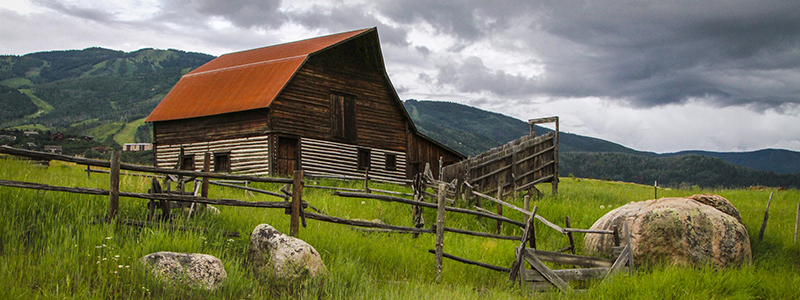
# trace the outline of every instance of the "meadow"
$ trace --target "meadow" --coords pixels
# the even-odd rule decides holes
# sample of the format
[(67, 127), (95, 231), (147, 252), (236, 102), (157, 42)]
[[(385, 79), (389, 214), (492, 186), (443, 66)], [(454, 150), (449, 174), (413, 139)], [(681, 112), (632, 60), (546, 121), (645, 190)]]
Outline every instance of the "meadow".
[[(653, 265), (641, 267), (632, 276), (622, 274), (604, 282), (591, 282), (581, 286), (586, 291), (531, 293), (507, 281), (508, 274), (463, 264), (445, 259), (441, 283), (435, 283), (434, 256), (426, 251), (434, 248), (435, 236), (367, 232), (347, 226), (308, 220), (308, 227), (300, 229), (299, 237), (318, 249), (331, 273), (324, 285), (293, 289), (280, 288), (280, 283), (258, 281), (250, 271), (246, 257), (250, 233), (259, 224), (266, 223), (288, 233), (289, 217), (280, 209), (219, 207), (220, 215), (202, 212), (187, 218), (185, 213), (177, 213), (172, 224), (206, 228), (208, 232), (176, 231), (165, 226), (141, 228), (115, 223), (94, 223), (95, 219), (106, 216), (108, 197), (70, 194), (0, 187), (0, 299), (119, 299), (142, 298), (169, 299), (493, 299), (795, 299), (800, 298), (800, 248), (793, 243), (796, 208), (800, 198), (797, 190), (775, 191), (764, 241), (758, 242), (758, 235), (770, 190), (700, 190), (658, 189), (659, 197), (712, 193), (724, 196), (738, 208), (749, 231), (753, 253), (753, 264), (730, 269), (696, 268)], [(625, 183), (562, 177), (558, 196), (548, 195), (533, 202), (539, 214), (559, 225), (564, 225), (564, 216), (569, 215), (574, 228), (588, 228), (605, 213), (628, 202), (653, 199), (653, 187)], [(149, 278), (138, 262), (139, 257), (158, 251), (194, 252), (214, 255), (223, 261), (229, 278), (223, 288), (213, 292), (192, 290), (181, 286), (165, 286)], [(304, 200), (328, 214), (342, 218), (379, 219), (391, 225), (412, 226), (411, 207), (401, 204), (333, 196), (329, 190), (304, 189)], [(52, 161), (50, 167), (37, 166), (20, 160), (0, 157), (0, 179), (34, 182), (65, 186), (107, 188), (109, 184), (107, 175), (93, 174), (88, 178), (82, 166)], [(447, 233), (443, 251), (457, 256), (505, 267), (511, 266), (517, 242)], [(445, 226), (493, 233), (497, 222), (449, 212)], [(537, 247), (552, 251), (568, 245), (568, 238), (536, 222)], [(121, 198), (118, 219), (146, 220), (146, 200)], [(275, 202), (275, 197), (247, 194), (241, 190), (212, 186), (209, 197)], [(122, 191), (147, 192), (149, 178), (122, 176)], [(362, 188), (363, 182), (305, 179), (309, 184)], [(371, 184), (374, 188), (410, 192), (406, 186)], [(520, 229), (504, 223), (503, 235), (521, 235)], [(435, 210), (425, 209), (426, 229), (435, 221)], [(505, 209), (505, 216), (522, 221), (520, 213)], [(223, 236), (222, 231), (238, 231), (242, 236), (234, 238)], [(582, 252), (583, 234), (576, 235), (578, 253)], [(262, 184), (255, 187), (275, 191), (279, 185)], [(509, 200), (522, 207), (522, 199)], [(549, 186), (541, 185), (540, 190), (549, 191)]]

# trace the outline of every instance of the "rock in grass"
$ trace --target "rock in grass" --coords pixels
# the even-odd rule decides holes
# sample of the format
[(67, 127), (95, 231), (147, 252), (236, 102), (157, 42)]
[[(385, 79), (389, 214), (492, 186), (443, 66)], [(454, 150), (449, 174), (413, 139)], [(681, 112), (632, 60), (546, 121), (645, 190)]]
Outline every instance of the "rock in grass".
[(159, 252), (145, 255), (139, 260), (148, 270), (152, 275), (167, 284), (172, 285), (184, 284), (192, 288), (210, 290), (214, 290), (220, 287), (227, 278), (227, 274), (220, 259), (210, 255), (193, 253)]
[(254, 272), (258, 277), (274, 279), (281, 281), (298, 282), (304, 282), (311, 279), (327, 276), (328, 272), (318, 252), (310, 245), (304, 241), (284, 234), (267, 224), (261, 224), (256, 227), (251, 236), (249, 255), (250, 262), (252, 263)]
[[(726, 199), (717, 195), (694, 195), (686, 198), (665, 198), (629, 203), (608, 213), (595, 222), (592, 228), (610, 230), (613, 225), (617, 226), (622, 234), (623, 223), (627, 221), (631, 234), (631, 243), (635, 260), (650, 263), (663, 262), (679, 265), (690, 265), (697, 266), (710, 265), (718, 267), (734, 266), (752, 262), (752, 257), (748, 232), (737, 209)], [(585, 249), (591, 253), (605, 253), (610, 255), (613, 236), (601, 234), (586, 234), (585, 239)]]

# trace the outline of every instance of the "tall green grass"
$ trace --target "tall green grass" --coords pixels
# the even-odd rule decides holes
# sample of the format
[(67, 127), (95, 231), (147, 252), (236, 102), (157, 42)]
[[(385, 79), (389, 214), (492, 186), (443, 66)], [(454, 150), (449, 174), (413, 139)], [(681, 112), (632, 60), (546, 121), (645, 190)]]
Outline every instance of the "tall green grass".
[[(507, 274), (445, 260), (441, 284), (435, 284), (434, 257), (426, 251), (434, 248), (435, 236), (426, 233), (416, 238), (409, 234), (370, 233), (346, 226), (308, 220), (308, 228), (301, 228), (299, 236), (319, 251), (332, 275), (324, 285), (291, 291), (260, 282), (251, 273), (246, 260), (250, 232), (259, 224), (267, 223), (284, 232), (288, 231), (289, 219), (283, 210), (233, 207), (219, 207), (219, 217), (202, 211), (188, 220), (185, 213), (177, 212), (173, 224), (207, 228), (207, 232), (177, 231), (164, 227), (143, 228), (92, 222), (107, 213), (107, 197), (81, 195), (0, 187), (0, 299), (61, 298), (107, 299), (111, 298), (218, 299), (316, 298), (335, 299), (528, 299), (532, 293), (507, 282)], [(637, 270), (635, 276), (621, 275), (603, 283), (589, 283), (585, 293), (535, 293), (536, 298), (638, 299), (665, 298), (742, 298), (798, 298), (800, 251), (792, 242), (796, 204), (800, 199), (796, 190), (776, 192), (770, 210), (770, 218), (764, 241), (758, 242), (757, 237), (769, 191), (720, 190), (659, 190), (659, 196), (681, 196), (709, 192), (725, 196), (737, 206), (750, 233), (754, 257), (754, 265), (722, 270), (663, 266)], [(563, 226), (565, 214), (570, 216), (573, 227), (588, 228), (603, 214), (628, 202), (653, 198), (653, 188), (632, 184), (563, 178), (558, 196), (548, 195), (533, 202), (542, 216)], [(141, 256), (158, 251), (196, 252), (213, 255), (223, 260), (229, 278), (222, 289), (214, 292), (196, 291), (181, 287), (166, 287), (149, 278), (137, 261)], [(304, 200), (328, 214), (344, 218), (379, 219), (391, 225), (412, 226), (411, 207), (402, 204), (332, 196), (328, 190), (304, 189)], [(108, 176), (95, 174), (88, 178), (79, 166), (54, 162), (48, 167), (39, 167), (14, 159), (0, 160), (0, 179), (36, 182), (54, 185), (108, 188)], [(445, 253), (501, 266), (510, 266), (519, 242), (488, 239), (448, 233), (445, 237)], [(450, 227), (489, 232), (495, 231), (496, 221), (449, 213), (445, 224)], [(537, 241), (539, 249), (554, 250), (568, 245), (567, 238), (537, 222)], [(119, 219), (146, 219), (146, 200), (122, 198)], [(211, 186), (210, 197), (276, 202), (274, 197), (247, 194), (241, 190)], [(146, 177), (122, 176), (122, 191), (146, 192), (150, 182)], [(306, 179), (311, 184), (357, 188), (364, 183)], [(435, 209), (425, 209), (424, 216), (427, 228), (435, 221)], [(521, 235), (520, 229), (504, 223), (502, 234)], [(410, 192), (406, 187), (371, 184), (376, 188)], [(522, 214), (505, 208), (505, 215), (522, 221)], [(224, 237), (222, 231), (239, 231), (242, 235), (238, 238)], [(257, 184), (261, 189), (278, 190), (279, 185)], [(582, 250), (583, 237), (577, 234), (578, 251)], [(509, 200), (522, 207), (521, 199)]]

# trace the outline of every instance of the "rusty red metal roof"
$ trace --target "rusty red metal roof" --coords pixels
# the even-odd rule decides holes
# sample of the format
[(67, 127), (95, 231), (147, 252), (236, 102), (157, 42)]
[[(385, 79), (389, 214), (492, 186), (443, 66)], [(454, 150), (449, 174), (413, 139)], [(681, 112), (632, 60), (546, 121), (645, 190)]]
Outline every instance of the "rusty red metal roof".
[(146, 122), (174, 120), (222, 114), (268, 107), (310, 55), (346, 41), (366, 32), (376, 30), (372, 28), (341, 33), (294, 42), (227, 54), (218, 57), (183, 76), (179, 81), (147, 118)]

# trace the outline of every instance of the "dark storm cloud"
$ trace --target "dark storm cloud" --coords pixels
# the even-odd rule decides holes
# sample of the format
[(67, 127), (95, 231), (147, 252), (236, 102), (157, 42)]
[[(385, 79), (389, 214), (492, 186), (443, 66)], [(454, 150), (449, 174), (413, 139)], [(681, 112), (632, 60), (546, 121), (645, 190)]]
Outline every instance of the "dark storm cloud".
[[(515, 39), (527, 44), (523, 49), (507, 47), (509, 51), (527, 51), (536, 55), (544, 63), (545, 71), (540, 80), (527, 79), (478, 66), (473, 59), (441, 67), (437, 79), (440, 84), (452, 84), (464, 93), (485, 90), (501, 95), (516, 95), (522, 93), (567, 97), (599, 97), (620, 99), (635, 107), (649, 107), (700, 99), (719, 106), (746, 105), (756, 108), (785, 108), (785, 104), (800, 104), (800, 15), (800, 1), (627, 1), (547, 1), (530, 4), (526, 1), (454, 1), (450, 2), (415, 0), (409, 2), (383, 1), (376, 4), (379, 12), (401, 24), (428, 23), (439, 33), (452, 36), (460, 40), (449, 49), (455, 53), (478, 41), (489, 40), (499, 47), (498, 40)], [(516, 84), (529, 84), (521, 88)]]
[[(545, 32), (589, 50), (589, 55), (574, 53), (576, 57), (568, 58), (568, 68), (561, 64), (547, 64), (545, 78), (577, 78), (575, 85), (592, 87), (575, 95), (622, 98), (635, 106), (646, 107), (683, 102), (691, 98), (703, 98), (719, 106), (738, 105), (778, 108), (784, 103), (800, 103), (800, 94), (796, 88), (800, 80), (800, 1), (723, 2), (670, 2), (654, 1), (622, 5), (612, 3), (592, 2), (570, 5), (559, 2), (543, 7), (548, 13), (538, 23)], [(569, 94), (569, 90), (554, 88), (553, 81), (545, 79), (541, 87), (544, 92)], [(763, 85), (770, 81), (784, 82), (784, 86), (779, 88)], [(545, 60), (554, 53), (544, 52)]]
[(316, 5), (306, 12), (290, 13), (288, 16), (292, 22), (314, 29), (325, 29), (332, 32), (340, 32), (373, 27), (378, 27), (381, 41), (385, 43), (400, 46), (408, 46), (407, 33), (404, 29), (392, 27), (382, 23), (373, 15), (366, 13), (361, 7), (338, 5), (333, 9), (321, 7)]

